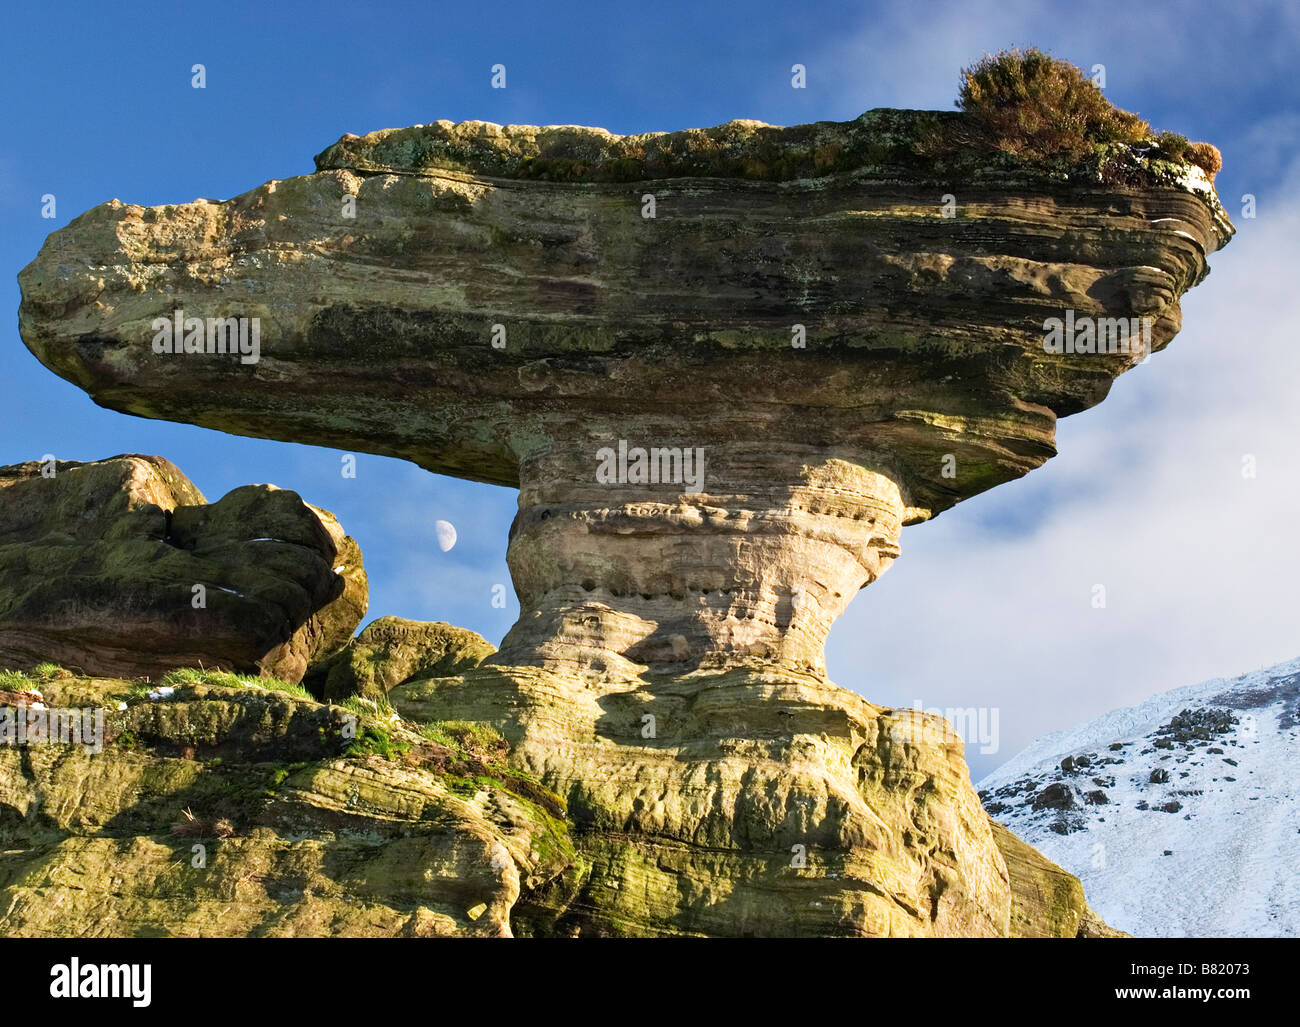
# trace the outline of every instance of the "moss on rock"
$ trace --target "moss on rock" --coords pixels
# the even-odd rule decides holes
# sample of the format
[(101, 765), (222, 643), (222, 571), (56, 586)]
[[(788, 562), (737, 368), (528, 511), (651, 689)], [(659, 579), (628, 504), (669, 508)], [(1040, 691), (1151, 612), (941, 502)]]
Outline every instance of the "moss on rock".
[(316, 696), (333, 701), (341, 701), (352, 696), (379, 699), (398, 685), (408, 681), (458, 674), (477, 666), (494, 652), (494, 647), (474, 631), (441, 622), (419, 622), (390, 616), (376, 619), (342, 650), (309, 668), (303, 683)]
[[(485, 771), (466, 788), (445, 768), (445, 755), (401, 722), (322, 705), (276, 689), (181, 682), (167, 695), (149, 694), (123, 680), (68, 678), (46, 685), (44, 699), (49, 706), (101, 702), (109, 708), (106, 746), (99, 754), (80, 746), (49, 744), (0, 750), (0, 933), (11, 936), (372, 936), (509, 935), (512, 910), (520, 898), (578, 869), (561, 805), (543, 806)], [(400, 759), (350, 752), (352, 739), (379, 730), (405, 747)]]

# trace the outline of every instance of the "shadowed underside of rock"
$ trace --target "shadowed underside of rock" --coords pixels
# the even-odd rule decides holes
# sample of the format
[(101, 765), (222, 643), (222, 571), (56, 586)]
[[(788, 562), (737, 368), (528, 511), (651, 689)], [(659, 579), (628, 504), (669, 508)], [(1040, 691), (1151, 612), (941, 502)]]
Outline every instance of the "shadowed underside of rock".
[(304, 503), (294, 492), (263, 485), (239, 487), (211, 505), (174, 465), (159, 457), (128, 455), (90, 463), (29, 463), (0, 468), (0, 667), (31, 667), (46, 660), (93, 674), (155, 677), (174, 667), (205, 665), (298, 680), (310, 662), (345, 645), (367, 608), (367, 586), (359, 549), (330, 513)]

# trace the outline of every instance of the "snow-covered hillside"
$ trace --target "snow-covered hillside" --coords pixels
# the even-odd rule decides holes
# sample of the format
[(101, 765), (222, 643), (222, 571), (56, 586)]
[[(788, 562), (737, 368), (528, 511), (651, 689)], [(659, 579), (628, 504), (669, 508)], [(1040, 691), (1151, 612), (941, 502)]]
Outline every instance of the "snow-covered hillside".
[(1112, 712), (1082, 726), (1043, 737), (979, 783), (980, 795), (991, 815), (1082, 880), (1090, 905), (1111, 925), (1139, 936), (1300, 936), (1300, 663), (1300, 659), (1232, 679), (1220, 679), (1158, 695), (1137, 706)]

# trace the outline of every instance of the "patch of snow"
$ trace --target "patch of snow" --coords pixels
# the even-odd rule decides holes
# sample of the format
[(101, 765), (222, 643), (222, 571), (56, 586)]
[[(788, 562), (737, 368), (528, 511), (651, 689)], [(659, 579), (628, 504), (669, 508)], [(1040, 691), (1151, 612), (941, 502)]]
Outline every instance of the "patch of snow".
[[(1300, 659), (1230, 679), (1217, 679), (1165, 693), (1080, 726), (1043, 737), (978, 783), (991, 815), (1081, 879), (1090, 905), (1111, 925), (1144, 937), (1300, 936), (1300, 782), (1295, 771), (1300, 758)], [(1177, 739), (1167, 727), (1181, 711), (1227, 711), (1236, 721), (1208, 738)], [(1065, 783), (1074, 797), (1070, 810), (1033, 809), (1033, 798), (1052, 783)], [(1091, 765), (1063, 772), (1062, 759), (1088, 756)], [(1095, 805), (1084, 796), (1100, 791), (1107, 801)], [(1167, 781), (1150, 780), (1154, 770), (1165, 770)], [(1159, 808), (1177, 802), (1173, 813)]]

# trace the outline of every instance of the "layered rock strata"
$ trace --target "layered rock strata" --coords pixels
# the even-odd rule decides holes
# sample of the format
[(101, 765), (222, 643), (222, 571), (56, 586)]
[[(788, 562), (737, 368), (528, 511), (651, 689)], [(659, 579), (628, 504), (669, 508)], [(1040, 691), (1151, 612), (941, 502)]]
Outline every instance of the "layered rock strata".
[(535, 784), (464, 753), (429, 743), (402, 726), (262, 688), (190, 684), (151, 698), (124, 681), (72, 677), (38, 682), (45, 708), (101, 710), (104, 748), (54, 743), (0, 744), (0, 935), (8, 937), (506, 937), (526, 898), (576, 863), (561, 804)]
[[(230, 201), (144, 208), (111, 201), (54, 234), (22, 278), (21, 334), (39, 359), (110, 407), (232, 431), (402, 456), (432, 470), (521, 488), (508, 557), (525, 613), (502, 647), (501, 661), (558, 667), (701, 666), (754, 655), (817, 670), (828, 624), (897, 554), (899, 528), (1031, 469), (1052, 455), (1055, 418), (1098, 403), (1116, 375), (1168, 343), (1180, 325), (1179, 295), (1206, 275), (1206, 259), (1231, 233), (1204, 175), (1191, 165), (1149, 169), (1146, 187), (1101, 186), (1081, 174), (1064, 182), (977, 151), (924, 163), (913, 152), (934, 114), (872, 111), (855, 121), (783, 129), (746, 122), (675, 134), (618, 138), (598, 130), (441, 123), (345, 139), (320, 156), (316, 174), (269, 183)], [(1052, 354), (1044, 351), (1044, 322), (1069, 311), (1079, 318), (1149, 318), (1143, 354)], [(155, 321), (259, 318), (258, 362), (234, 354), (154, 352)], [(603, 451), (647, 452), (612, 468)], [(945, 217), (942, 192), (954, 190), (956, 217)], [(938, 188), (945, 167), (963, 183)]]

